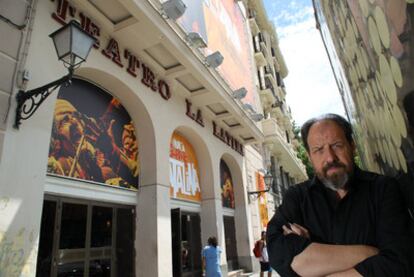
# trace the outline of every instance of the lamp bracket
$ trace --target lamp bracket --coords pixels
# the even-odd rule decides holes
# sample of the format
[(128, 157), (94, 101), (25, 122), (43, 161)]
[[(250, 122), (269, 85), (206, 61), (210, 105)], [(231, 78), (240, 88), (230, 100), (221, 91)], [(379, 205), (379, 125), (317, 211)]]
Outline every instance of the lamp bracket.
[(258, 195), (262, 193), (265, 193), (270, 191), (270, 188), (266, 188), (268, 189), (257, 191), (247, 191), (248, 195), (252, 195), (256, 194)]
[(17, 104), (14, 128), (19, 129), (20, 123), (21, 125), (21, 120), (25, 120), (31, 117), (40, 106), (47, 97), (54, 91), (63, 84), (69, 84), (73, 74), (73, 71), (70, 67), (68, 74), (59, 79), (55, 81), (40, 87), (27, 91), (19, 90), (16, 96)]

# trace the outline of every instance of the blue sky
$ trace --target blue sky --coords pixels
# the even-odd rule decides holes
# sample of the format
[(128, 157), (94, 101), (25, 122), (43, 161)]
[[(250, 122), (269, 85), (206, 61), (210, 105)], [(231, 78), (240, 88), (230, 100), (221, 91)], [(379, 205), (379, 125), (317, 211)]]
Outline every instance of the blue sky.
[(268, 17), (274, 23), (279, 39), (279, 44), (289, 71), (289, 73), (285, 81), (287, 93), (287, 102), (292, 111), (292, 116), (296, 123), (300, 125), (310, 118), (324, 113), (331, 112), (345, 115), (345, 114), (338, 90), (321, 38), (319, 31), (315, 28), (315, 20), (313, 10), (312, 0), (263, 0), (265, 5)]

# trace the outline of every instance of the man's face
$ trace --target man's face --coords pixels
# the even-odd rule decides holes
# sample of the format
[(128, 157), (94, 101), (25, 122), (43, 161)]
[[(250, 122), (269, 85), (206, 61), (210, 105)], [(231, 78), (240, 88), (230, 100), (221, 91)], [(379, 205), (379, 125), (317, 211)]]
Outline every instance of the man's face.
[(57, 123), (58, 131), (59, 135), (60, 135), (64, 137), (69, 141), (76, 143), (80, 138), (83, 134), (83, 126), (77, 116), (75, 116), (75, 113), (68, 111), (64, 111), (56, 113), (55, 118), (55, 122)]
[(230, 181), (230, 180), (226, 179), (228, 180), (224, 179), (226, 180), (223, 186), (223, 195), (225, 198), (229, 197), (231, 192), (232, 192), (233, 188), (232, 190), (232, 185)]
[(135, 152), (138, 148), (137, 141), (134, 133), (131, 131), (124, 130), (123, 139), (123, 147), (126, 151), (130, 153)]
[(345, 134), (341, 127), (331, 120), (325, 120), (313, 124), (308, 133), (309, 157), (316, 174), (320, 181), (330, 188), (335, 190), (344, 188), (352, 173), (354, 164), (353, 160), (355, 148), (354, 144), (349, 143), (345, 136)]

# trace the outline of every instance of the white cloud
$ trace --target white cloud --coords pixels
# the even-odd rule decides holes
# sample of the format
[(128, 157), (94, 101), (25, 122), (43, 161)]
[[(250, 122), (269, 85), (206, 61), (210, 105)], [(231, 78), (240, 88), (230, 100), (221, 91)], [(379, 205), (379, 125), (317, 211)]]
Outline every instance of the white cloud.
[(276, 15), (275, 20), (277, 22), (283, 22), (287, 23), (291, 25), (299, 23), (302, 21), (304, 21), (304, 17), (308, 18), (309, 16), (313, 16), (313, 9), (312, 7), (308, 7), (300, 9), (300, 10), (295, 13), (290, 12), (291, 10), (295, 10), (299, 8), (297, 7), (292, 7), (288, 10), (284, 10), (278, 14)]
[(343, 105), (338, 90), (320, 34), (315, 25), (315, 21), (313, 15), (313, 8), (306, 8), (297, 13), (290, 16), (282, 13), (281, 16), (295, 23), (277, 28), (277, 32), (280, 39), (280, 47), (288, 68), (289, 72), (285, 82), (287, 93), (287, 103), (291, 108), (293, 118), (299, 126), (310, 118), (325, 113), (332, 112), (344, 115)]

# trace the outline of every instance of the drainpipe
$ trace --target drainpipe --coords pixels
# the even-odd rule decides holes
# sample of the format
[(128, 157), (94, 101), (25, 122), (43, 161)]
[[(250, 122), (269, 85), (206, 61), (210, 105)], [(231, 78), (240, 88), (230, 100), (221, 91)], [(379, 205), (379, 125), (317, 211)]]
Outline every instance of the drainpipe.
[(26, 15), (23, 24), (20, 25), (12, 21), (3, 15), (0, 14), (0, 20), (8, 24), (21, 32), (20, 40), (18, 46), (17, 58), (16, 63), (16, 67), (12, 77), (12, 85), (8, 101), (7, 109), (5, 117), (3, 118), (3, 122), (6, 122), (8, 118), (12, 104), (12, 99), (14, 96), (14, 92), (16, 88), (23, 88), (25, 84), (24, 78), (19, 78), (23, 73), (23, 69), (27, 58), (29, 45), (30, 45), (32, 30), (33, 30), (34, 18), (36, 10), (35, 7), (37, 3), (37, 0), (30, 0), (27, 7), (26, 11)]

